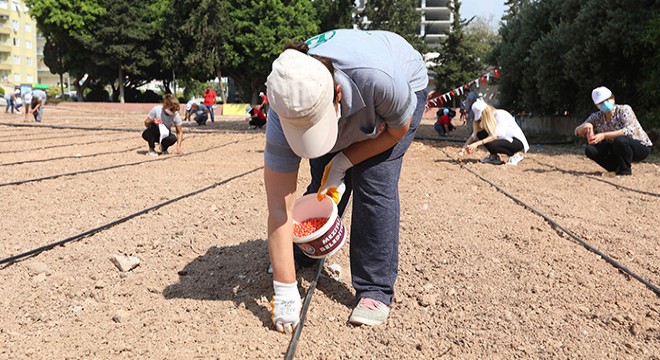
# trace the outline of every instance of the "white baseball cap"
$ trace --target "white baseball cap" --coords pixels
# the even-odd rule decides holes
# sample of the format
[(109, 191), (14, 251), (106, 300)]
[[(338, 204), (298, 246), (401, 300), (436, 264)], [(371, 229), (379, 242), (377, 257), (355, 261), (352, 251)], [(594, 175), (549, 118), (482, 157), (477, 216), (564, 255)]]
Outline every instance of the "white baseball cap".
[(612, 92), (607, 88), (603, 86), (596, 88), (592, 91), (592, 99), (594, 103), (596, 105), (608, 99), (612, 96)]
[(337, 140), (338, 128), (338, 120), (333, 101), (334, 95), (334, 83), (333, 76), (323, 64), (315, 58), (293, 49), (287, 49), (272, 63), (272, 70), (267, 79), (267, 93), (271, 107), (278, 114), (284, 134), (293, 152), (303, 158), (313, 159), (326, 154), (333, 148)]
[(474, 102), (472, 106), (472, 110), (474, 114), (474, 120), (478, 122), (481, 118), (481, 114), (483, 110), (487, 108), (487, 103), (481, 99), (479, 99)]

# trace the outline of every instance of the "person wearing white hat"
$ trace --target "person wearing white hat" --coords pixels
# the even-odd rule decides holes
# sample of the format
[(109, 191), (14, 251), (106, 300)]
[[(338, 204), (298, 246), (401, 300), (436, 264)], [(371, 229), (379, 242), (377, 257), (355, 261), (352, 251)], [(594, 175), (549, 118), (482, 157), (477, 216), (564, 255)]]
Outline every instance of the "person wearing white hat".
[(615, 97), (608, 88), (602, 86), (592, 90), (592, 101), (599, 111), (593, 113), (580, 125), (575, 130), (575, 135), (579, 137), (586, 137), (588, 144), (585, 149), (585, 155), (609, 172), (614, 172), (619, 176), (632, 175), (631, 163), (642, 161), (647, 158), (651, 151), (653, 144), (637, 119), (635, 113), (629, 105), (619, 105), (615, 103)]
[(260, 99), (261, 97), (261, 102), (259, 108), (263, 113), (267, 115), (269, 108), (269, 104), (268, 97), (264, 92), (260, 92), (259, 95)]
[(422, 116), (427, 96), (428, 75), (422, 55), (401, 37), (388, 31), (331, 30), (301, 43), (290, 43), (274, 62), (266, 84), (270, 107), (264, 155), (265, 167), (264, 173), (268, 207), (268, 247), (272, 265), (274, 290), (272, 318), (278, 332), (291, 332), (298, 323), (301, 302), (296, 280), (295, 264), (303, 265), (305, 258), (300, 251), (294, 255), (292, 213), (298, 180), (298, 170), (301, 158), (310, 159), (311, 182), (306, 193), (316, 193), (320, 200), (329, 195), (339, 204), (340, 214), (346, 208), (349, 192), (353, 192), (350, 250), (352, 284), (356, 291), (356, 305), (349, 318), (350, 323), (358, 325), (378, 325), (386, 322), (394, 294), (394, 284), (398, 271), (398, 251), (400, 211), (398, 185), (403, 156), (411, 143)]
[[(433, 127), (437, 131), (440, 136), (449, 136), (449, 132), (455, 128), (451, 122), (450, 111), (448, 108), (444, 108), (442, 111), (438, 111), (437, 116), (437, 120)], [(442, 115), (439, 114), (442, 113)]]
[(511, 114), (504, 110), (496, 109), (492, 106), (487, 104), (483, 99), (478, 99), (472, 106), (472, 110), (474, 114), (473, 131), (469, 138), (459, 152), (458, 156), (461, 161), (466, 151), (470, 155), (478, 146), (483, 145), (491, 154), (480, 162), (498, 165), (505, 163), (500, 158), (499, 154), (504, 154), (509, 156), (506, 165), (517, 165), (524, 157), (521, 153), (529, 151), (529, 147), (526, 137)]

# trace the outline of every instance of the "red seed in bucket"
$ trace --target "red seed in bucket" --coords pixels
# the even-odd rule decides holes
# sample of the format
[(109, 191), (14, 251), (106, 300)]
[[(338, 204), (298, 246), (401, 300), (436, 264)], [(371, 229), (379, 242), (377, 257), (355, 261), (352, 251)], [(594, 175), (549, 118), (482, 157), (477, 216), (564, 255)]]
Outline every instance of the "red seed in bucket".
[(313, 233), (320, 229), (327, 222), (329, 218), (317, 217), (319, 218), (312, 218), (302, 221), (304, 222), (294, 224), (294, 236), (299, 238), (304, 237)]

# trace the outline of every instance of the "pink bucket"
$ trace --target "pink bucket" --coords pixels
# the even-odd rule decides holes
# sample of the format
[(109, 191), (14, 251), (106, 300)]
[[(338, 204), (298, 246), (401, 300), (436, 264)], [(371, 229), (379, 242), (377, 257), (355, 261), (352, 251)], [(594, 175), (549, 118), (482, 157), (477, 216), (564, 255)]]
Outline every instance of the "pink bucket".
[(309, 258), (320, 259), (333, 254), (339, 250), (344, 244), (346, 235), (346, 230), (338, 214), (338, 208), (334, 201), (329, 197), (325, 197), (322, 201), (318, 201), (316, 192), (304, 196), (296, 200), (293, 211), (293, 217), (294, 223), (301, 223), (306, 220), (312, 218), (328, 218), (327, 222), (319, 229), (313, 233), (302, 237), (293, 237), (293, 241)]

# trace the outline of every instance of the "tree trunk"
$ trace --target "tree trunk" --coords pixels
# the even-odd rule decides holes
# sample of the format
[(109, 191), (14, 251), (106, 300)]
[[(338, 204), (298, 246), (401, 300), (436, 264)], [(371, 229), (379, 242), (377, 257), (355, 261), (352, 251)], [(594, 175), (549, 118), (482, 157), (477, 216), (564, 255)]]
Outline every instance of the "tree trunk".
[(84, 101), (83, 97), (84, 91), (89, 85), (91, 78), (90, 76), (87, 76), (81, 85), (80, 80), (79, 78), (75, 78), (74, 82), (74, 86), (75, 86), (77, 94), (77, 98), (79, 102), (83, 102)]
[(216, 67), (216, 72), (219, 83), (220, 94), (222, 101), (223, 105), (227, 103), (226, 94), (225, 88), (222, 79), (222, 73), (220, 67), (218, 67), (220, 66)]
[(122, 67), (120, 64), (118, 72), (119, 92), (119, 102), (123, 104), (125, 102), (124, 99), (124, 87), (123, 78), (124, 80), (123, 74)]
[[(64, 90), (63, 77), (63, 73), (61, 73), (59, 75), (60, 79), (61, 93), (61, 97), (63, 101), (64, 99)], [(69, 91), (70, 93), (70, 90)]]
[(177, 97), (177, 93), (176, 78), (175, 72), (176, 71), (172, 70), (172, 80), (173, 94), (176, 98)]

